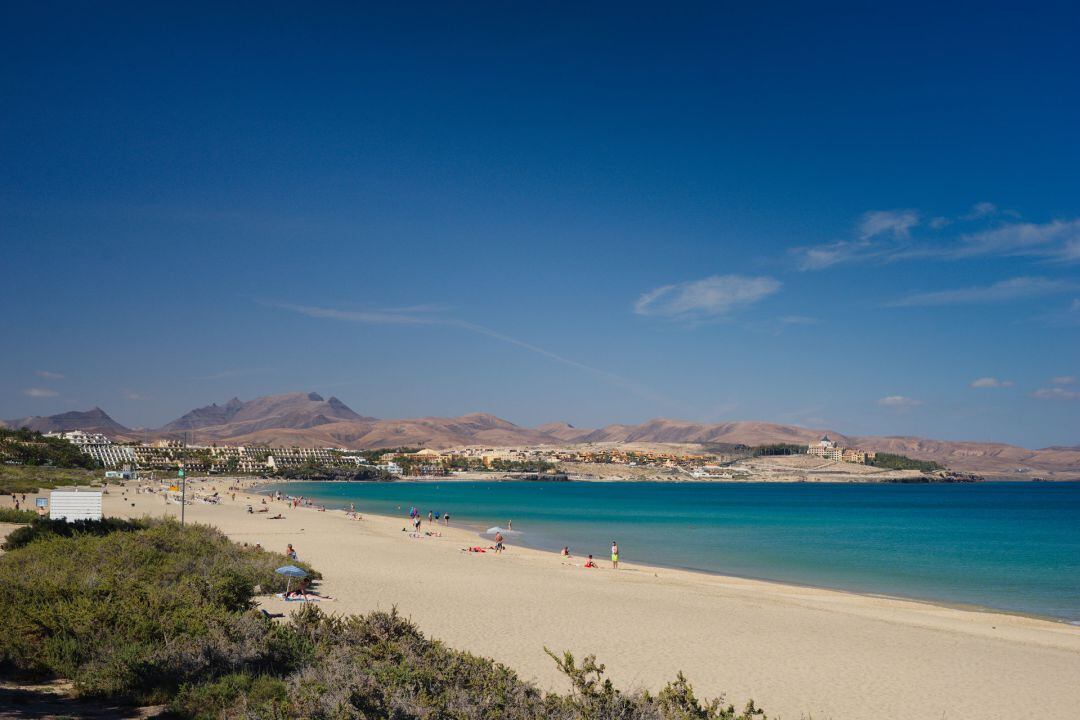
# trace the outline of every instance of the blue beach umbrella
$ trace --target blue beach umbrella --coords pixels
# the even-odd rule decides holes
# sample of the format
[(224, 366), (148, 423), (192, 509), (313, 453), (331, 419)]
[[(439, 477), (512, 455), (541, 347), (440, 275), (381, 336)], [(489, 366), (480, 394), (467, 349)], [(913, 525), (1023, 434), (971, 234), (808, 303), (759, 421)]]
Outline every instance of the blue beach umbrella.
[(307, 577), (307, 573), (302, 569), (293, 565), (287, 565), (278, 568), (275, 572), (285, 576), (288, 578), (287, 583), (286, 595), (288, 594), (292, 578), (302, 579)]

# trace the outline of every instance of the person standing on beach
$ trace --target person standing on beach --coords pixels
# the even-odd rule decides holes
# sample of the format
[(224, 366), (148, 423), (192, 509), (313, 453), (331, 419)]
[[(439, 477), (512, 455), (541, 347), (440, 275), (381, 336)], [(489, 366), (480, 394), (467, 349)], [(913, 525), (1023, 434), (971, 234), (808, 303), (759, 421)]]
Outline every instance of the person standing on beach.
[(617, 543), (613, 539), (611, 549), (611, 557), (613, 569), (618, 569), (619, 553), (618, 547)]
[(444, 524), (448, 526), (449, 525), (450, 517), (450, 513), (446, 513), (444, 516)]
[(495, 541), (495, 545), (494, 549), (496, 554), (500, 554), (503, 549), (503, 541), (504, 539), (501, 532), (496, 532), (494, 539)]
[(433, 511), (429, 510), (428, 515), (428, 521), (429, 525), (433, 523), (434, 515)]

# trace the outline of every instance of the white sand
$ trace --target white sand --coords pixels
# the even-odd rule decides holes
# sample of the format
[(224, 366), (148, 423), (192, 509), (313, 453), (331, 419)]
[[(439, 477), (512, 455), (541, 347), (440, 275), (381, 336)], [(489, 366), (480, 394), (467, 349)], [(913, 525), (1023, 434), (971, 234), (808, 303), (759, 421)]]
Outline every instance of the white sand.
[[(514, 547), (502, 555), (461, 553), (460, 547), (483, 544), (471, 531), (439, 527), (444, 537), (415, 540), (402, 531), (406, 520), (373, 516), (354, 522), (340, 512), (293, 509), (271, 502), (271, 514), (282, 512), (284, 521), (245, 513), (245, 497), (219, 505), (189, 504), (187, 520), (215, 525), (236, 540), (283, 552), (287, 542), (325, 575), (320, 590), (338, 599), (321, 607), (335, 613), (357, 613), (396, 606), (429, 636), (504, 663), (545, 687), (566, 689), (543, 648), (596, 654), (619, 686), (656, 689), (682, 669), (701, 696), (723, 692), (738, 706), (751, 697), (773, 717), (851, 720), (1074, 718), (1080, 717), (1080, 627), (1024, 617), (643, 566), (627, 562), (616, 572), (603, 557), (598, 570), (583, 569), (579, 557), (568, 563), (555, 554)], [(124, 498), (115, 489), (105, 500), (106, 515), (178, 515), (178, 505), (166, 505), (162, 497), (128, 492)], [(262, 604), (271, 611), (288, 612), (296, 605), (270, 597)]]

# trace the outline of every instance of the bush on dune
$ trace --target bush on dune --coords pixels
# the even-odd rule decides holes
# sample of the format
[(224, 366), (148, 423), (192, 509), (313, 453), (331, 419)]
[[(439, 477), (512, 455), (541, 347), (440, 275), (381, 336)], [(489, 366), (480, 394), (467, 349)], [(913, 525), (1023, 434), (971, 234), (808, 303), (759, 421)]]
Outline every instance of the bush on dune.
[(719, 700), (700, 703), (682, 674), (655, 696), (645, 692), (623, 693), (604, 677), (604, 668), (590, 656), (578, 666), (571, 655), (552, 656), (571, 682), (571, 694), (544, 693), (499, 663), (449, 648), (428, 638), (394, 611), (347, 617), (328, 616), (312, 605), (295, 613), (286, 627), (295, 653), (290, 657), (297, 669), (277, 676), (236, 674), (182, 689), (170, 707), (180, 716), (202, 719), (252, 720), (298, 718), (317, 720), (376, 718), (459, 718), (503, 720), (763, 720), (764, 715), (751, 704), (741, 713)]
[(28, 538), (25, 545), (0, 557), (0, 624), (6, 631), (0, 639), (0, 667), (10, 672), (70, 678), (78, 691), (87, 695), (132, 697), (143, 701), (168, 698), (179, 685), (203, 676), (277, 662), (275, 643), (280, 632), (264, 618), (250, 611), (257, 584), (268, 592), (284, 589), (285, 579), (273, 572), (283, 558), (235, 545), (214, 529), (196, 526), (180, 527), (174, 522), (106, 522), (88, 525), (93, 531), (66, 537), (50, 531)]

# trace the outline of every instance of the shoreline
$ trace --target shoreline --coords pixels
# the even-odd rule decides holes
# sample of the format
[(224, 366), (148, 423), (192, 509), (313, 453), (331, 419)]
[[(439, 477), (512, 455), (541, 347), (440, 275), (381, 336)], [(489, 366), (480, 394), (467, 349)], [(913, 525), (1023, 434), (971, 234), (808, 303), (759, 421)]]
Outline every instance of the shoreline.
[[(634, 562), (634, 566), (646, 571), (655, 570), (675, 571), (697, 574), (722, 580), (740, 580), (792, 588), (854, 595), (859, 597), (874, 598), (921, 604), (967, 612), (1013, 616), (1073, 627), (1080, 627), (1080, 619), (1072, 620), (1061, 617), (973, 603), (956, 602), (942, 599), (863, 590), (713, 570), (698, 567), (650, 562)], [(258, 484), (256, 495), (263, 496), (268, 488), (300, 482), (316, 482), (322, 484), (361, 484), (366, 481), (283, 481), (273, 480)], [(562, 557), (558, 551), (514, 541), (512, 535), (505, 535), (504, 545), (547, 554), (555, 558)], [(484, 523), (455, 520), (456, 527), (468, 530), (486, 542), (491, 542), (484, 528)], [(407, 522), (404, 517), (377, 512), (364, 512), (365, 516), (379, 517), (388, 520)], [(335, 507), (341, 501), (322, 501), (327, 511), (343, 512), (345, 507)], [(389, 482), (409, 483), (416, 482), (431, 483), (437, 480), (419, 480), (408, 477)], [(621, 482), (601, 479), (586, 482)], [(599, 562), (608, 563), (607, 557), (599, 557)], [(499, 482), (525, 482), (529, 481), (500, 480)], [(774, 484), (780, 481), (761, 481), (765, 484)], [(685, 482), (710, 482), (697, 480), (689, 480)], [(476, 482), (474, 478), (468, 478), (468, 482)], [(734, 481), (738, 484), (752, 481)], [(845, 485), (850, 483), (839, 482), (834, 484)]]

